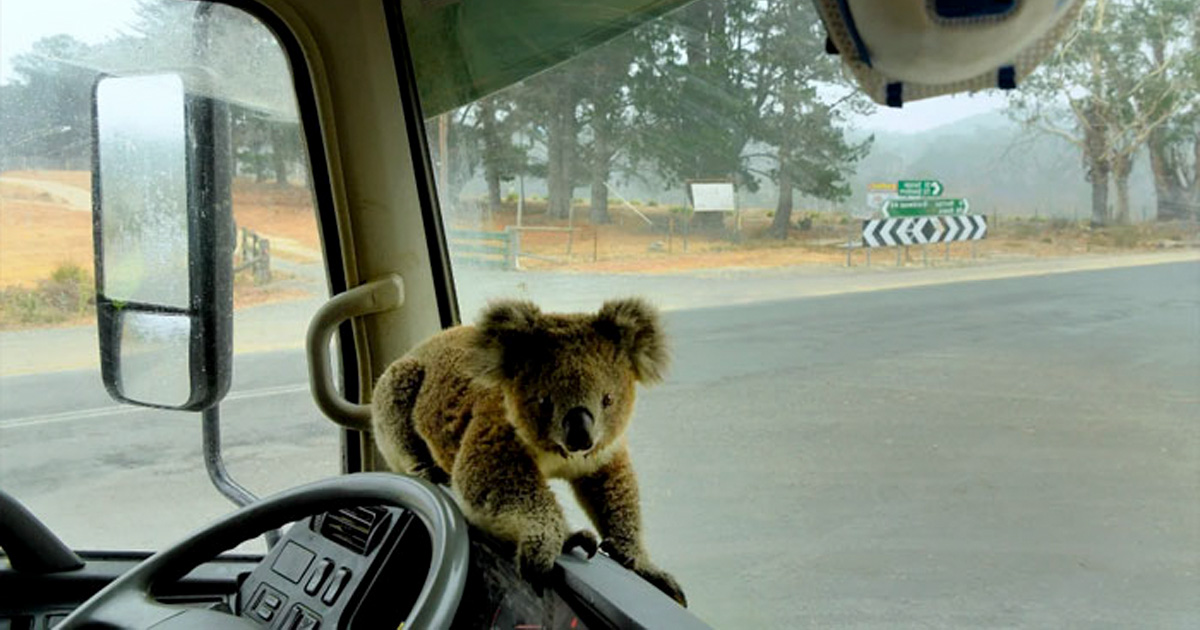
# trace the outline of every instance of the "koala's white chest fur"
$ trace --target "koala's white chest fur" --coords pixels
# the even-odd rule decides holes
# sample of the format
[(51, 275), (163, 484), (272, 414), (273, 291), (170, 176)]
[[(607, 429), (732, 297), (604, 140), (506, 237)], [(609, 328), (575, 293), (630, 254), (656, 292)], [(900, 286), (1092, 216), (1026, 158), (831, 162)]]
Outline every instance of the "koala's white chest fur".
[(573, 455), (565, 457), (558, 453), (544, 452), (538, 453), (536, 457), (537, 467), (544, 477), (548, 478), (573, 479), (593, 474), (597, 470), (610, 461), (614, 453), (620, 449), (624, 440), (618, 440), (602, 449), (585, 455)]

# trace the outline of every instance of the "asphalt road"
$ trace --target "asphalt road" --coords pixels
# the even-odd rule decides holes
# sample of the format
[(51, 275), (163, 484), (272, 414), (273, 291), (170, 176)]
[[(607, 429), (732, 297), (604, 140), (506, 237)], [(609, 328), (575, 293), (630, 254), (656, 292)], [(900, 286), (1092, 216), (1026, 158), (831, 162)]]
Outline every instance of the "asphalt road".
[[(716, 627), (1200, 627), (1200, 263), (1191, 262), (898, 289), (673, 311), (666, 316), (674, 346), (674, 367), (665, 384), (642, 392), (631, 438), (641, 479), (649, 548), (660, 564), (677, 574), (696, 612)], [(73, 546), (164, 544), (229, 507), (207, 484), (199, 451), (199, 421), (194, 415), (113, 408), (89, 371), (0, 378), (0, 485), (25, 501)], [(226, 450), (232, 472), (254, 491), (265, 492), (337, 472), (336, 436), (309, 403), (299, 351), (239, 355), (234, 392), (223, 406)]]

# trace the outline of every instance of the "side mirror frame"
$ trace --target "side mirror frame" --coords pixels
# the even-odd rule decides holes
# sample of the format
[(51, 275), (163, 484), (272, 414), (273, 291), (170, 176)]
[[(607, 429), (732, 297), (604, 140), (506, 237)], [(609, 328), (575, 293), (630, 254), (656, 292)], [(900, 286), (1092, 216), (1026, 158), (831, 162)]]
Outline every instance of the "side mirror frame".
[[(92, 185), (97, 319), (102, 378), (107, 391), (117, 401), (141, 406), (200, 412), (217, 404), (230, 389), (232, 366), (232, 255), (236, 243), (232, 212), (229, 114), (225, 102), (203, 95), (203, 77), (179, 74), (98, 77), (93, 90), (93, 154)], [(133, 231), (135, 237), (153, 238), (152, 233), (167, 235), (168, 246), (186, 243), (186, 252), (166, 252), (173, 262), (186, 255), (186, 265), (161, 265), (164, 252), (138, 246), (126, 249), (116, 246), (121, 230)], [(185, 199), (164, 198), (156, 175), (184, 178)], [(186, 281), (186, 289), (175, 288), (176, 299), (159, 299), (158, 279), (173, 272), (172, 282)], [(183, 131), (184, 138), (166, 137), (141, 122), (144, 118), (166, 119), (174, 131)], [(136, 81), (153, 88), (162, 100), (138, 98)], [(113, 98), (124, 110), (120, 116), (112, 114), (106, 104)], [(141, 173), (125, 172), (127, 164), (150, 165)], [(186, 240), (170, 231), (186, 223)], [(163, 364), (181, 368), (186, 363), (186, 384), (179, 370), (167, 370)], [(171, 154), (164, 165), (153, 158), (161, 153)], [(187, 217), (162, 217), (183, 210)], [(185, 325), (188, 337), (185, 343), (179, 336)], [(105, 198), (110, 187), (113, 199)]]

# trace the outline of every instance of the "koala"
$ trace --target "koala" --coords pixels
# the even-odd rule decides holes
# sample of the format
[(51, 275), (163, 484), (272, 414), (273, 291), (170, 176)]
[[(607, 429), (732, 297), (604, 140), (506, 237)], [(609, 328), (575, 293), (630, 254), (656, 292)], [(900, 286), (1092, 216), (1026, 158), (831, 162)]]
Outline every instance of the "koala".
[[(468, 520), (490, 534), (515, 546), (517, 566), (524, 576), (537, 584), (549, 574), (559, 553), (578, 546), (593, 554), (597, 546), (686, 607), (686, 598), (674, 578), (651, 562), (642, 540), (638, 487), (624, 435), (633, 413), (636, 385), (660, 382), (668, 362), (668, 351), (656, 310), (640, 299), (608, 300), (596, 314), (551, 314), (526, 301), (502, 301), (488, 306), (477, 326), (460, 326), (443, 331), (391, 364), (375, 385), (372, 406), (372, 428), (381, 453), (392, 470), (451, 485)], [(590, 531), (569, 532), (563, 512), (546, 480), (553, 478), (566, 479), (602, 539), (599, 543)]]

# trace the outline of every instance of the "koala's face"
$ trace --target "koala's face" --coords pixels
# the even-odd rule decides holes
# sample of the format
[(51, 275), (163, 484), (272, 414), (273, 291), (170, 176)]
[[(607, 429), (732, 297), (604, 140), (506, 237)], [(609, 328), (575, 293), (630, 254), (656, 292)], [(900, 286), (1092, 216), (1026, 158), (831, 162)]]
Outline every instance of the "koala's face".
[(667, 362), (665, 344), (654, 310), (639, 300), (608, 301), (598, 314), (544, 314), (528, 302), (505, 302), (490, 306), (480, 324), (476, 345), (479, 373), (504, 390), (509, 417), (524, 440), (536, 449), (566, 457), (586, 456), (616, 441), (624, 431), (632, 414), (637, 382), (649, 383), (659, 380)]
[(563, 455), (585, 454), (608, 445), (623, 433), (632, 414), (636, 381), (628, 358), (623, 357), (614, 343), (589, 335), (582, 339), (543, 339), (547, 346), (531, 354), (528, 365), (503, 385), (511, 411), (510, 416), (525, 439), (543, 451), (556, 452)]

